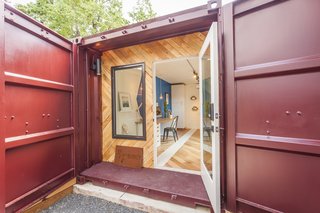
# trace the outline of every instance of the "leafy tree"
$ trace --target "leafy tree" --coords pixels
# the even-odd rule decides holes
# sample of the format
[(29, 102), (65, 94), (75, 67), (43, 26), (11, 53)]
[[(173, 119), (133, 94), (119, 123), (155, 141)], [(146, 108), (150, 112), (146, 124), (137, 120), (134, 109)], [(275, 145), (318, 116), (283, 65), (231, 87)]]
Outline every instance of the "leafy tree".
[[(122, 9), (123, 7), (122, 0), (36, 0), (36, 2), (31, 2), (24, 5), (23, 4), (17, 5), (17, 8), (64, 36), (69, 38), (89, 35), (123, 26), (129, 24), (129, 21), (123, 17)], [(149, 19), (150, 9), (152, 12), (151, 3), (150, 8), (146, 14), (141, 13), (139, 17), (146, 19)]]
[(151, 2), (149, 1), (151, 0), (138, 0), (137, 2), (137, 6), (133, 8), (133, 11), (129, 12), (129, 16), (133, 21), (134, 22), (140, 22), (145, 20), (148, 19), (154, 18), (156, 15), (157, 14), (153, 11)]

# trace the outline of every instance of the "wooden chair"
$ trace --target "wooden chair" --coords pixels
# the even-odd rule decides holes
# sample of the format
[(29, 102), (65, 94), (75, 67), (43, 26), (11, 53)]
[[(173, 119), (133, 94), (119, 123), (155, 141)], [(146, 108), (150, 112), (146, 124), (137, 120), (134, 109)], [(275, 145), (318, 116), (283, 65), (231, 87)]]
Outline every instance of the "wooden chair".
[(179, 139), (178, 137), (177, 128), (178, 120), (178, 116), (174, 117), (170, 127), (168, 127), (164, 128), (163, 137), (163, 141), (166, 139), (164, 138), (168, 139), (169, 132), (172, 132), (174, 138), (174, 142), (175, 141)]

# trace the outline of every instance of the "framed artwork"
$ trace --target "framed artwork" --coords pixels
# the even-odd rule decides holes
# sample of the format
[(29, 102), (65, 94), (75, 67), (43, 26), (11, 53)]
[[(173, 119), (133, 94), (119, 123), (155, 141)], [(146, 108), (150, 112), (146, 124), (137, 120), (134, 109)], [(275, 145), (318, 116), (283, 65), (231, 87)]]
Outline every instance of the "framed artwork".
[(119, 97), (120, 107), (120, 111), (123, 112), (127, 112), (132, 111), (131, 102), (131, 98), (129, 93), (121, 92), (119, 92)]

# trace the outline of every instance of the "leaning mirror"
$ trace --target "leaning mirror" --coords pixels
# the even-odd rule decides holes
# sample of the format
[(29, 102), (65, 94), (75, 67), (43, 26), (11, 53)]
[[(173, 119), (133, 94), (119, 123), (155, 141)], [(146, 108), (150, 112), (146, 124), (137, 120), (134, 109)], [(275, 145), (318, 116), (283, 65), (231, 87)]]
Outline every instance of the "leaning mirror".
[(112, 128), (113, 138), (133, 139), (140, 140), (145, 140), (146, 138), (145, 102), (145, 67), (144, 63), (139, 63), (130, 65), (118, 66), (112, 67), (112, 116), (113, 114), (112, 123)]

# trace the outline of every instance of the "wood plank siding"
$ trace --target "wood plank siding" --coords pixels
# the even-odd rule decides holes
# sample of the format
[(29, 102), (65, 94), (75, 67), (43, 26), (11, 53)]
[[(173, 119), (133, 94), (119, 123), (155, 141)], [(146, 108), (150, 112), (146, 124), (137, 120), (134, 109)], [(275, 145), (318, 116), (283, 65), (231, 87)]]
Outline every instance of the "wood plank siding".
[[(102, 54), (102, 93), (102, 121), (103, 145), (102, 147), (103, 161), (108, 161), (113, 162), (114, 160), (115, 149), (116, 145), (130, 146), (135, 147), (140, 147), (144, 148), (144, 167), (153, 167), (153, 90), (152, 71), (154, 62), (168, 59), (193, 56), (197, 56), (207, 33), (208, 32), (198, 32), (194, 33), (146, 43), (107, 51)], [(146, 74), (146, 141), (141, 141), (121, 139), (112, 139), (112, 127), (111, 76), (111, 67), (116, 66), (136, 63), (145, 62)]]

